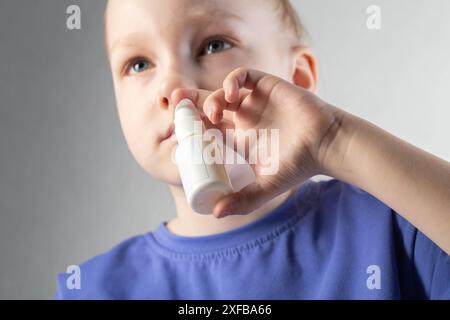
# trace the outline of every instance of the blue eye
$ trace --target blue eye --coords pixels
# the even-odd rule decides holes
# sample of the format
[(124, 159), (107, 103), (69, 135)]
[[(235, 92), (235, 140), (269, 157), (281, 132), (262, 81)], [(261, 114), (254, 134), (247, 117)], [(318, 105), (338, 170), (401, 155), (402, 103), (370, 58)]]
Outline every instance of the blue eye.
[(208, 41), (206, 46), (201, 53), (201, 55), (207, 55), (216, 53), (229, 49), (233, 47), (229, 42), (221, 39), (215, 39), (210, 41)]
[(135, 60), (131, 65), (129, 72), (133, 74), (138, 74), (148, 69), (150, 65), (150, 64), (148, 61), (144, 60)]

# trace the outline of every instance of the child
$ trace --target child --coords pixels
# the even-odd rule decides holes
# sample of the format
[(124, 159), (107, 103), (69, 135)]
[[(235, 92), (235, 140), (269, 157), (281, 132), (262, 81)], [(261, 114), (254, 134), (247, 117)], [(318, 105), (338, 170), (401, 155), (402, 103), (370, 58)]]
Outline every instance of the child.
[[(121, 125), (130, 150), (140, 165), (151, 175), (168, 183), (176, 205), (177, 218), (161, 224), (155, 231), (132, 238), (81, 265), (81, 289), (70, 290), (66, 285), (68, 274), (59, 274), (57, 298), (64, 299), (432, 299), (450, 299), (450, 164), (414, 147), (367, 122), (319, 99), (315, 94), (317, 82), (316, 61), (311, 51), (300, 42), (303, 30), (295, 12), (287, 0), (218, 0), (110, 0), (106, 12), (106, 41)], [(274, 175), (261, 175), (261, 164), (252, 164), (256, 177), (255, 182), (237, 192), (225, 196), (218, 201), (211, 215), (198, 215), (188, 206), (176, 164), (170, 158), (177, 141), (168, 138), (173, 130), (174, 107), (184, 98), (190, 98), (199, 109), (206, 127), (221, 129), (279, 129), (279, 170)], [(333, 176), (335, 180), (314, 182), (309, 178), (318, 174)]]

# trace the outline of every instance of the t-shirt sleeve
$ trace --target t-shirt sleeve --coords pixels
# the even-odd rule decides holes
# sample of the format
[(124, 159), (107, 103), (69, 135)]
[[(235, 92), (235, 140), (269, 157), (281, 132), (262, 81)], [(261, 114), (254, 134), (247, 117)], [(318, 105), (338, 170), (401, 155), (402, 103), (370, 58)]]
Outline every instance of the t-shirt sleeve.
[(56, 278), (56, 291), (54, 295), (54, 299), (57, 300), (64, 300), (64, 296), (65, 282), (63, 278), (63, 274), (58, 274)]
[(434, 243), (422, 233), (418, 232), (416, 240), (414, 257), (414, 261), (418, 275), (423, 275), (423, 284), (428, 298), (433, 299), (446, 299), (450, 300), (450, 257)]
[(424, 234), (397, 214), (398, 227), (401, 229), (401, 242), (409, 264), (409, 271), (403, 281), (407, 282), (405, 287), (410, 289), (414, 292), (423, 292), (423, 298), (441, 300), (441, 299), (450, 300), (450, 256), (446, 253)]

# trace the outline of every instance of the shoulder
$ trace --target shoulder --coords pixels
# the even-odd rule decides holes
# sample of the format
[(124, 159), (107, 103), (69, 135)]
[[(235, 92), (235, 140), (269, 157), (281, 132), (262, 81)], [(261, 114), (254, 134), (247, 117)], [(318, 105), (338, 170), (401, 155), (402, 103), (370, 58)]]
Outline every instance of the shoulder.
[[(390, 266), (395, 264), (401, 283), (405, 285), (405, 296), (410, 298), (425, 297), (436, 299), (448, 299), (450, 295), (450, 257), (430, 239), (400, 214), (378, 199), (367, 192), (355, 186), (339, 180), (333, 179), (322, 181), (309, 181), (305, 187), (297, 193), (297, 203), (301, 205), (310, 204), (310, 209), (305, 219), (309, 222), (306, 230), (322, 240), (326, 240), (335, 248), (340, 247), (346, 255), (356, 261), (364, 261), (368, 256), (375, 261), (391, 261)], [(362, 259), (356, 259), (360, 255), (364, 255)]]
[(139, 269), (143, 268), (151, 262), (150, 248), (147, 241), (147, 235), (139, 235), (128, 239), (118, 244), (106, 252), (100, 254), (90, 259), (79, 265), (70, 266), (67, 271), (59, 273), (57, 277), (57, 288), (56, 299), (103, 299), (118, 298), (120, 293), (121, 288), (117, 284), (123, 283), (132, 279)]
[(348, 254), (358, 255), (359, 251), (350, 253), (349, 250), (359, 250), (363, 253), (367, 251), (363, 248), (371, 248), (378, 251), (382, 254), (384, 249), (392, 248), (393, 235), (397, 232), (395, 214), (388, 206), (367, 192), (351, 184), (335, 179), (316, 181), (310, 180), (304, 185), (300, 186), (299, 190), (295, 195), (295, 202), (296, 210), (302, 218), (297, 226), (299, 230), (298, 234), (308, 235), (313, 243), (317, 242), (322, 244), (326, 247), (336, 249), (340, 248)]
[(315, 180), (310, 179), (298, 188), (296, 195), (296, 202), (303, 204), (308, 204), (313, 206), (315, 210), (326, 211), (328, 215), (335, 213), (338, 214), (345, 214), (350, 215), (355, 213), (362, 214), (375, 211), (386, 212), (391, 209), (378, 199), (362, 189), (356, 186), (337, 179)]

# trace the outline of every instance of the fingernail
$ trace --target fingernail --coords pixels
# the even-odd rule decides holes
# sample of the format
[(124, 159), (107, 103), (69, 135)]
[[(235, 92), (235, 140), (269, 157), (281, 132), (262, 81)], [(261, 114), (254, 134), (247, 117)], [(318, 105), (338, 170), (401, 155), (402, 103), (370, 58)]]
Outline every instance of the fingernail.
[(212, 117), (214, 110), (212, 106), (208, 106), (207, 108), (207, 112), (208, 118), (212, 120)]
[(229, 102), (231, 98), (231, 90), (230, 86), (227, 86), (225, 89), (225, 100)]
[(226, 216), (234, 214), (237, 211), (234, 208), (230, 207), (228, 208), (227, 208), (221, 211), (219, 215), (220, 218), (226, 217)]

